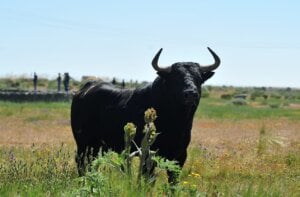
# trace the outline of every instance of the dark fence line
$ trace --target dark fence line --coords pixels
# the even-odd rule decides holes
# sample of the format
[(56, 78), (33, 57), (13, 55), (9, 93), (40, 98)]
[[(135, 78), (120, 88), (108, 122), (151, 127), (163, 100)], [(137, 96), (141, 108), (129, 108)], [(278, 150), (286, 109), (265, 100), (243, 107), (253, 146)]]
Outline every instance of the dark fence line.
[(55, 102), (62, 101), (67, 102), (71, 101), (72, 97), (73, 97), (74, 93), (70, 93), (68, 94), (64, 93), (52, 92), (39, 92), (41, 91), (34, 92), (30, 91), (25, 92), (21, 91), (22, 92), (6, 91), (0, 91), (0, 100), (2, 101), (21, 102), (33, 102), (40, 101), (51, 102)]

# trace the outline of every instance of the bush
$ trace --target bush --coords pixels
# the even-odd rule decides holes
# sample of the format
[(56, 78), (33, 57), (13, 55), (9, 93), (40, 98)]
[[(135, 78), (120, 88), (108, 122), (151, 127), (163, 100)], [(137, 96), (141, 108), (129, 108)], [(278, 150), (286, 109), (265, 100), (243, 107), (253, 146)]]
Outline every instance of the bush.
[(233, 97), (236, 99), (245, 99), (243, 100), (247, 99), (247, 96), (249, 95), (245, 94), (238, 94)]
[(266, 101), (268, 99), (268, 95), (267, 94), (263, 94), (263, 97)]
[(235, 99), (231, 102), (235, 105), (242, 106), (247, 105), (247, 103), (245, 99)]
[(251, 100), (255, 100), (257, 97), (261, 97), (265, 94), (263, 92), (259, 91), (253, 91), (255, 92), (251, 93), (250, 98)]
[(274, 93), (269, 96), (272, 98), (277, 99), (281, 99), (281, 95), (279, 95)]
[(208, 86), (204, 86), (202, 89), (201, 96), (203, 98), (208, 98), (210, 94), (210, 90), (209, 90)]
[(221, 97), (221, 99), (230, 100), (232, 97), (232, 95), (230, 94), (222, 94)]
[(208, 98), (210, 94), (209, 93), (208, 91), (204, 91), (203, 93), (202, 91), (201, 98)]
[(279, 108), (280, 106), (280, 104), (278, 103), (272, 103), (268, 105), (272, 108)]

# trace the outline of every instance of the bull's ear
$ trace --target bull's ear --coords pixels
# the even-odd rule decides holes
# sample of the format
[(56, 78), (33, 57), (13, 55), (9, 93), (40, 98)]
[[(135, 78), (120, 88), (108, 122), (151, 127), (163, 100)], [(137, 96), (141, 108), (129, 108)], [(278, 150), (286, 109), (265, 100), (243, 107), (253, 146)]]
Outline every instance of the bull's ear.
[(206, 72), (202, 74), (203, 79), (203, 83), (204, 82), (210, 78), (216, 73), (213, 72)]

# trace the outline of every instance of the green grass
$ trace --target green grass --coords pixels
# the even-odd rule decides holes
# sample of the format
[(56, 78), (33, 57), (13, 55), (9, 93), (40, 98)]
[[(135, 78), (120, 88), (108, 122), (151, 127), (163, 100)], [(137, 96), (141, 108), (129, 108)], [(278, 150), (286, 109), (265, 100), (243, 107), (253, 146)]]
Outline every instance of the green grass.
[(65, 119), (70, 117), (70, 103), (66, 102), (23, 102), (19, 103), (15, 102), (8, 102), (0, 101), (0, 118), (3, 117), (7, 117), (11, 116), (18, 117), (22, 117), (27, 120), (29, 121), (40, 120), (51, 120), (51, 118), (59, 116), (60, 117)]
[[(233, 119), (235, 120), (244, 119), (281, 118), (285, 118), (293, 120), (299, 120), (300, 114), (300, 110), (280, 107), (273, 108), (267, 105), (262, 105), (262, 107), (256, 108), (249, 105), (243, 106), (237, 106), (232, 104), (231, 101), (218, 99), (214, 98), (202, 98), (199, 106), (194, 117), (198, 118), (221, 119)], [(63, 117), (68, 118), (70, 113), (70, 102), (21, 102), (23, 103), (6, 102), (0, 101), (0, 116), (11, 116), (20, 113), (30, 113), (34, 112), (32, 117), (28, 117), (28, 120), (33, 120), (37, 119), (34, 114), (59, 114)], [(276, 105), (285, 104), (280, 101), (275, 101)], [(40, 117), (40, 119), (47, 119), (47, 117)], [(270, 101), (269, 104), (274, 104), (274, 101)]]
[(236, 120), (245, 119), (251, 119), (274, 118), (285, 118), (295, 120), (300, 120), (300, 109), (293, 109), (278, 107), (279, 108), (264, 107), (256, 108), (249, 105), (239, 106), (233, 105), (230, 101), (226, 101), (218, 99), (210, 98), (202, 98), (199, 106), (196, 112), (195, 116), (198, 118), (224, 119), (238, 119)]

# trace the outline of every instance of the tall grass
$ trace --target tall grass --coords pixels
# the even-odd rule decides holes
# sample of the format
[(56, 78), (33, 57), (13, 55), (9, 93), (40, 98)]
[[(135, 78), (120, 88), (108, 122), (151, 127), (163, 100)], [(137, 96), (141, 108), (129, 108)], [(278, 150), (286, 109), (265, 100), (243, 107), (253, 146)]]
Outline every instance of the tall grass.
[(29, 148), (19, 147), (11, 147), (9, 148), (1, 147), (0, 152), (0, 196), (12, 196), (16, 195), (27, 196), (41, 196), (46, 194), (52, 196), (58, 196), (66, 191), (71, 189), (72, 185), (74, 185), (73, 181), (77, 176), (73, 160), (74, 156), (74, 151), (64, 144), (58, 147), (48, 145), (40, 146), (33, 145)]
[[(108, 196), (299, 196), (299, 179), (300, 171), (299, 167), (300, 163), (299, 150), (286, 153), (279, 151), (266, 151), (257, 156), (257, 149), (240, 144), (245, 154), (241, 155), (230, 151), (218, 154), (202, 147), (192, 146), (188, 151), (189, 154), (187, 162), (181, 174), (179, 185), (173, 187), (167, 184), (167, 177), (165, 171), (159, 171), (155, 185), (149, 191), (149, 185), (143, 185), (139, 190), (136, 180), (130, 179), (120, 170), (116, 170), (112, 165), (103, 165), (95, 176), (90, 176), (84, 181), (91, 181), (94, 185), (95, 189), (100, 189)], [(55, 147), (47, 145), (41, 146), (33, 145), (27, 148), (0, 148), (0, 196), (74, 196), (78, 195), (85, 196), (85, 189), (83, 183), (78, 176), (74, 161), (74, 148), (63, 144)], [(138, 161), (134, 159), (132, 169), (134, 176), (138, 169)], [(258, 143), (253, 145), (258, 147)], [(117, 157), (113, 155), (110, 157)]]

